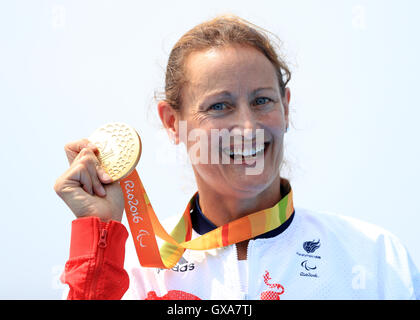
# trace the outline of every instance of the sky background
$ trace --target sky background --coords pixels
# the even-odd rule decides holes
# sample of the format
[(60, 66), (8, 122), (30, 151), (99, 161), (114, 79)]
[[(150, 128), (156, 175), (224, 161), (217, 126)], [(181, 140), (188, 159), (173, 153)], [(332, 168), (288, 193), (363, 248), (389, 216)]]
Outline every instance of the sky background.
[(418, 80), (420, 48), (418, 40), (420, 2), (411, 0), (309, 1), (296, 0), (250, 1), (10, 1), (0, 1), (0, 100), (1, 120), (0, 131), (2, 180), (0, 191), (2, 209), (0, 240), (0, 299), (61, 299), (63, 286), (58, 280), (69, 254), (70, 228), (74, 216), (53, 190), (54, 181), (69, 167), (63, 148), (68, 142), (87, 137), (100, 125), (114, 121), (126, 122), (136, 128), (142, 138), (143, 153), (137, 168), (156, 212), (161, 219), (182, 213), (196, 187), (190, 166), (183, 160), (184, 148), (171, 146), (157, 118), (155, 93), (162, 91), (167, 58), (173, 45), (191, 27), (220, 13), (234, 13), (278, 35), (283, 43), (282, 52), (292, 71), (290, 84), (292, 125), (285, 138), (288, 167), (282, 174), (292, 182), (295, 206), (347, 215), (379, 225), (399, 237), (408, 249), (416, 265), (420, 267), (420, 243), (419, 162), (420, 112)]

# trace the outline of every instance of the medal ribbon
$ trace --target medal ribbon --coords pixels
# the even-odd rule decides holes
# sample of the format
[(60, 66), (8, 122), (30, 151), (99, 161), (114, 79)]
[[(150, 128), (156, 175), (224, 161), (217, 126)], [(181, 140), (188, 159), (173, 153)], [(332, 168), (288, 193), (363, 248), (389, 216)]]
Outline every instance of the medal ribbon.
[[(197, 193), (191, 198), (180, 220), (172, 232), (168, 234), (160, 223), (153, 209), (137, 171), (133, 170), (131, 174), (119, 182), (124, 195), (125, 205), (125, 211), (139, 260), (142, 266), (169, 269), (175, 266), (182, 256), (186, 249), (199, 250), (206, 250), (226, 246), (250, 239), (277, 228), (289, 218), (293, 212), (292, 190), (274, 206), (248, 215), (233, 221), (191, 240), (192, 228), (190, 213), (193, 207), (193, 202)], [(156, 240), (156, 235), (166, 242), (159, 248)]]

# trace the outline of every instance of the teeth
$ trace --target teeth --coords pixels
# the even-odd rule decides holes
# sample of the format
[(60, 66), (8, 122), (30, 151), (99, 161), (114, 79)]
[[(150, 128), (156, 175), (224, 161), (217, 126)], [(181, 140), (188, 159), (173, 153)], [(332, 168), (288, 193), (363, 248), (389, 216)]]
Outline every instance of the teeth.
[(264, 150), (265, 146), (263, 143), (262, 145), (255, 149), (256, 148), (246, 149), (242, 150), (241, 148), (235, 148), (232, 152), (229, 147), (223, 150), (225, 153), (229, 153), (230, 156), (240, 156), (245, 157), (254, 156)]

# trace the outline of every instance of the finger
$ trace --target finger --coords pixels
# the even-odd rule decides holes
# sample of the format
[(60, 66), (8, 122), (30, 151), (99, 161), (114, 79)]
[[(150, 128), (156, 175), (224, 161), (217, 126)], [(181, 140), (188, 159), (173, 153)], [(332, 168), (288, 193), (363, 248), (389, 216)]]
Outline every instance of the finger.
[(98, 162), (96, 170), (97, 171), (97, 175), (102, 184), (107, 184), (112, 183), (113, 181), (111, 177), (103, 168)]
[(88, 163), (87, 168), (91, 178), (94, 192), (98, 195), (102, 197), (106, 195), (106, 192), (103, 186), (98, 177), (98, 175), (97, 168), (100, 167), (99, 163), (96, 157), (93, 154), (94, 159), (92, 159), (92, 161)]
[(83, 148), (80, 152), (77, 158), (78, 162), (83, 164), (87, 170), (89, 174), (92, 184), (92, 188), (95, 194), (99, 196), (105, 196), (106, 192), (102, 184), (99, 180), (97, 171), (100, 166), (99, 161), (96, 156), (91, 149), (87, 148)]
[(89, 174), (86, 169), (86, 171), (81, 171), (81, 176), (80, 181), (82, 185), (82, 188), (88, 193), (93, 196), (94, 194), (93, 189), (92, 182), (91, 178)]
[[(79, 158), (86, 157), (86, 161), (87, 160), (86, 164), (89, 164), (89, 167), (91, 175), (94, 176), (94, 172), (93, 168), (90, 164), (90, 161), (92, 161), (94, 165), (95, 169), (95, 173), (100, 182), (104, 184), (108, 184), (113, 182), (112, 178), (109, 175), (101, 165), (99, 160), (97, 156), (97, 152), (91, 148), (89, 143), (87, 148), (82, 148), (77, 157)], [(99, 152), (99, 151), (95, 145), (96, 150)]]
[(92, 182), (88, 171), (84, 164), (75, 162), (55, 183), (54, 188), (57, 194), (65, 200), (67, 194), (72, 193), (75, 188), (83, 189), (87, 193), (93, 195), (92, 188)]
[(66, 155), (70, 165), (72, 164), (74, 160), (81, 151), (85, 148), (90, 148), (94, 153), (98, 153), (99, 152), (98, 148), (87, 139), (83, 139), (68, 143), (64, 147)]
[(69, 180), (74, 180), (78, 182), (84, 191), (91, 195), (94, 195), (92, 185), (92, 181), (89, 173), (85, 165), (81, 163), (75, 166), (74, 169), (73, 175), (69, 176)]

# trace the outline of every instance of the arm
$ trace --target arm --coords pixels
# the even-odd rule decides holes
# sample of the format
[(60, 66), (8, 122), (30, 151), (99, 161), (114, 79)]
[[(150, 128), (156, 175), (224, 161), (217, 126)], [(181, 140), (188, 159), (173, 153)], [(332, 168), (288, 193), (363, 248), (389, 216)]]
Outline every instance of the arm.
[(92, 145), (88, 139), (82, 139), (65, 145), (65, 150), (70, 166), (56, 181), (54, 189), (67, 205), (78, 219), (73, 221), (71, 241), (70, 256), (61, 279), (65, 283), (69, 285), (68, 299), (120, 299), (128, 287), (128, 276), (123, 267), (125, 249), (124, 245), (128, 234), (124, 226), (120, 222), (122, 218), (124, 207), (124, 198), (119, 182), (114, 182), (101, 166), (98, 158), (99, 150), (96, 146)]
[(125, 243), (128, 236), (128, 233), (123, 224), (113, 220), (107, 222), (103, 222), (97, 217), (78, 218), (72, 222), (70, 253), (70, 257), (65, 266), (65, 270), (61, 277), (61, 281), (69, 285), (70, 290), (67, 299), (76, 300), (95, 299), (99, 300), (106, 299), (120, 299), (128, 289), (129, 283), (129, 278), (127, 273), (124, 269)]

